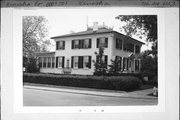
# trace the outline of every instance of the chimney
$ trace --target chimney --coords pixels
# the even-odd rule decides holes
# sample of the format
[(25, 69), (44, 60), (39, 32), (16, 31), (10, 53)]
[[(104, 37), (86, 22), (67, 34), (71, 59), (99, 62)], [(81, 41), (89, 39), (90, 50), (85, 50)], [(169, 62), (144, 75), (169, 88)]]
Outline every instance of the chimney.
[(93, 25), (93, 32), (96, 32), (98, 29), (98, 22), (94, 22)]

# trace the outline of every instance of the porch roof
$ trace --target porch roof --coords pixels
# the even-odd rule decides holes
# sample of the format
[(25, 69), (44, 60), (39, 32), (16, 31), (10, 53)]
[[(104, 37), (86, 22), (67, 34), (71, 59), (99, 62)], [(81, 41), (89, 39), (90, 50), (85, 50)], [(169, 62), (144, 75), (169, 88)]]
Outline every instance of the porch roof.
[(39, 52), (35, 54), (37, 55), (35, 56), (40, 57), (54, 57), (55, 56), (55, 52)]

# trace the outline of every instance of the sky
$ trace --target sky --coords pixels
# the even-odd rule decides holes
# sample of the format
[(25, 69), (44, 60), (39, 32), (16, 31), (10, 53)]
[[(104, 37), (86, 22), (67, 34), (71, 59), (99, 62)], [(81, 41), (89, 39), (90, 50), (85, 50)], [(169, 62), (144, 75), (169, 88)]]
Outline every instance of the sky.
[[(111, 9), (103, 8), (99, 9), (89, 8), (84, 8), (78, 9), (80, 8), (76, 8), (68, 9), (70, 8), (66, 9), (60, 9), (46, 10), (48, 9), (42, 10), (37, 10), (36, 13), (42, 15), (48, 20), (49, 32), (48, 38), (61, 35), (68, 34), (72, 32), (72, 31), (75, 32), (85, 31), (87, 29), (87, 25), (90, 26), (94, 25), (93, 24), (93, 22), (98, 22), (99, 25), (105, 24), (107, 26), (113, 28), (114, 31), (120, 32), (120, 30), (119, 28), (124, 24), (117, 19), (115, 19), (116, 16), (128, 13), (129, 15), (128, 11), (124, 11), (120, 9)], [(135, 36), (132, 37), (134, 38), (145, 43), (146, 43), (145, 39), (139, 39), (139, 37)], [(150, 46), (144, 45), (142, 47), (142, 51), (148, 49), (150, 49)], [(56, 48), (52, 48), (51, 51), (54, 51), (55, 49)]]

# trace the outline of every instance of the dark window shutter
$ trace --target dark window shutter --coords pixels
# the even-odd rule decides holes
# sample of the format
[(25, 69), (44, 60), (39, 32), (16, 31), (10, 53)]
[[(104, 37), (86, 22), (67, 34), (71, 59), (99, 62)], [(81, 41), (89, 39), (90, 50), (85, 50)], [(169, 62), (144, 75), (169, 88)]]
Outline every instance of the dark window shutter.
[(56, 57), (56, 68), (58, 68), (58, 57)]
[(72, 40), (72, 44), (71, 48), (74, 49), (74, 40)]
[(89, 56), (89, 63), (88, 66), (89, 64), (88, 68), (91, 68), (91, 56)]
[(108, 38), (105, 38), (105, 44), (106, 46), (104, 47), (108, 47)]
[(101, 39), (97, 38), (97, 48), (99, 48), (99, 40)]
[(58, 50), (59, 41), (57, 41), (56, 44), (56, 50)]
[(119, 62), (119, 66), (120, 68), (118, 69), (121, 69), (122, 63), (122, 58), (121, 56)]
[(66, 57), (62, 57), (62, 68), (64, 68), (64, 61), (65, 59), (64, 58)]
[(129, 70), (129, 59), (127, 57), (127, 70)]
[(79, 40), (79, 47), (80, 49), (84, 47), (83, 45), (84, 41), (85, 40)]
[(78, 59), (78, 68), (83, 68), (83, 56), (79, 56)]
[(65, 49), (65, 41), (63, 41), (63, 49)]
[(87, 48), (91, 48), (91, 39), (89, 39), (89, 47)]
[(108, 57), (109, 56), (105, 55), (105, 62), (106, 66), (108, 62)]
[(73, 63), (74, 59), (73, 58), (75, 57), (71, 56), (71, 68), (73, 68)]
[(121, 59), (123, 60), (123, 71), (125, 68), (125, 63), (124, 65), (125, 60), (124, 59), (126, 58)]
[(82, 40), (79, 40), (79, 49), (83, 48), (82, 47)]
[(119, 46), (119, 41), (116, 37), (116, 47), (118, 50)]

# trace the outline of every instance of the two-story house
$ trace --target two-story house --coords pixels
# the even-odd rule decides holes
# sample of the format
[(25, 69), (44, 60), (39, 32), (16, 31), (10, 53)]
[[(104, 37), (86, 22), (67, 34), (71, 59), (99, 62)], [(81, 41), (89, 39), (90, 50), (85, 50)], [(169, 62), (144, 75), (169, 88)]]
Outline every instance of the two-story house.
[(54, 39), (56, 43), (56, 50), (55, 52), (43, 53), (38, 53), (37, 55), (39, 58), (39, 62), (40, 72), (45, 73), (55, 73), (62, 74), (67, 73), (74, 74), (93, 75), (94, 71), (93, 59), (94, 60), (96, 60), (96, 57), (95, 52), (99, 52), (99, 47), (102, 46), (104, 47), (104, 56), (103, 58), (106, 63), (106, 64), (110, 65), (111, 64), (111, 60), (118, 60), (120, 64), (118, 65), (119, 71), (120, 72), (140, 72), (141, 62), (138, 56), (139, 56), (141, 49), (141, 47), (144, 43), (132, 38), (112, 30), (105, 27), (99, 27), (95, 25), (91, 28), (90, 28), (85, 31), (64, 35), (53, 37), (50, 39)]

